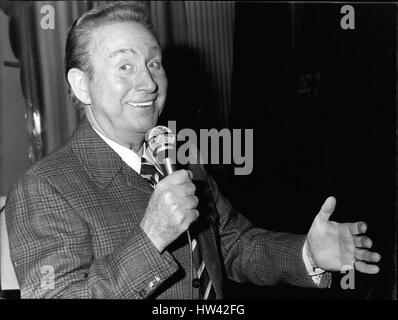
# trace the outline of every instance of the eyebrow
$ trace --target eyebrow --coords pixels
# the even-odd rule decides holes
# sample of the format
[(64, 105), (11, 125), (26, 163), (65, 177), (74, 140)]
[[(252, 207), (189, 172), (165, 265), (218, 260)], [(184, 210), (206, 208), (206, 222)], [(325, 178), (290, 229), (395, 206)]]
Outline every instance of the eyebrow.
[[(122, 48), (111, 52), (108, 56), (110, 58), (112, 58), (120, 54), (132, 53), (137, 56), (137, 52), (134, 50), (130, 48)], [(155, 55), (159, 53), (160, 55), (161, 53), (161, 52), (160, 48), (156, 46), (157, 47), (151, 47), (149, 50), (149, 54)]]
[(157, 46), (153, 46), (155, 47), (151, 47), (149, 51), (150, 56), (151, 54), (154, 55), (158, 54), (162, 55), (160, 54), (162, 53), (160, 48)]
[(135, 55), (138, 53), (134, 50), (130, 48), (122, 48), (111, 52), (108, 56), (110, 58), (112, 58), (116, 56), (116, 55), (128, 53), (133, 53)]

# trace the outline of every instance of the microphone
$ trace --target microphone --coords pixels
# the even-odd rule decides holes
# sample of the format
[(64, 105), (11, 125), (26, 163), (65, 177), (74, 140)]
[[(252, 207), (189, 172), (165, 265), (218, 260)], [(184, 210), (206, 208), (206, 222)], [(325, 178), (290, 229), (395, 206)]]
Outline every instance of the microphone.
[(148, 152), (147, 155), (153, 163), (157, 164), (164, 176), (170, 175), (171, 174), (179, 169), (176, 159), (176, 137), (174, 133), (168, 128), (164, 126), (156, 126), (148, 131), (145, 136), (145, 139), (147, 143), (147, 148)]
[[(157, 168), (163, 175), (165, 177), (182, 168), (181, 167), (176, 160), (176, 135), (168, 128), (164, 126), (157, 126), (147, 131), (145, 136), (147, 151), (146, 156)], [(212, 197), (208, 195), (208, 192), (205, 187), (203, 181), (198, 180), (194, 182), (197, 189), (196, 193), (202, 197), (211, 199)], [(218, 218), (208, 213), (204, 218), (214, 225), (218, 225)], [(203, 203), (200, 210), (209, 212), (209, 208), (205, 208)], [(211, 204), (214, 208), (214, 203)]]
[[(153, 163), (159, 166), (162, 172), (165, 177), (171, 174), (179, 169), (176, 159), (176, 136), (170, 129), (164, 126), (157, 126), (146, 132), (145, 139), (147, 145), (147, 155)], [(190, 280), (191, 286), (190, 291), (191, 299), (193, 299), (193, 287), (197, 288), (200, 281), (198, 278), (193, 279), (193, 257), (191, 249), (190, 252)], [(192, 248), (192, 241), (189, 229), (186, 230), (189, 247)]]

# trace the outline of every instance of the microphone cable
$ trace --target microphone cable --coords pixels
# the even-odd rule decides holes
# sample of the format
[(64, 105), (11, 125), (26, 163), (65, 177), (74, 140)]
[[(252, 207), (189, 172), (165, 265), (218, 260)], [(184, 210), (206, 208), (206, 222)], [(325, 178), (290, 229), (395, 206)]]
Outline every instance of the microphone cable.
[(189, 281), (190, 285), (190, 300), (193, 300), (193, 259), (192, 246), (192, 242), (190, 233), (188, 229), (187, 229), (186, 233), (187, 235), (189, 247), (190, 266), (190, 277)]

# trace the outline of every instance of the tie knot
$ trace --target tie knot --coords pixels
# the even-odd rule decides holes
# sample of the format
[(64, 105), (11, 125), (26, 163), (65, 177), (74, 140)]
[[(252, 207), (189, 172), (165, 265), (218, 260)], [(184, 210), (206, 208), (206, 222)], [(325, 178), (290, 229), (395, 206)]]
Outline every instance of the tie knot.
[(143, 156), (141, 159), (141, 165), (140, 174), (143, 175), (153, 175), (156, 173), (157, 173), (156, 167), (145, 158)]
[(143, 156), (141, 159), (141, 164), (140, 175), (144, 178), (154, 187), (159, 181), (161, 177), (160, 174), (154, 165), (145, 158)]

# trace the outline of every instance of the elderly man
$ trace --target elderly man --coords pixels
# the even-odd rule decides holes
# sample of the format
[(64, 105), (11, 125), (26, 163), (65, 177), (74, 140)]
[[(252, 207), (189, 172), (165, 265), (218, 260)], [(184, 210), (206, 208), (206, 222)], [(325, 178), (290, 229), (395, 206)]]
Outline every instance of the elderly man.
[[(222, 299), (223, 276), (239, 282), (248, 281), (260, 285), (273, 285), (283, 281), (297, 286), (328, 287), (330, 279), (329, 271), (339, 271), (347, 265), (365, 273), (378, 273), (378, 266), (371, 264), (380, 260), (379, 254), (368, 251), (372, 244), (370, 239), (362, 234), (367, 230), (364, 223), (336, 223), (328, 220), (335, 207), (335, 198), (328, 198), (317, 215), (307, 235), (276, 233), (255, 227), (231, 206), (201, 165), (190, 165), (188, 170), (179, 170), (151, 185), (142, 170), (149, 167), (144, 141), (146, 132), (155, 126), (166, 101), (167, 79), (162, 64), (162, 56), (159, 44), (148, 23), (145, 8), (135, 3), (117, 3), (87, 12), (74, 24), (69, 32), (66, 45), (65, 72), (70, 86), (73, 101), (84, 109), (85, 116), (69, 141), (33, 167), (16, 182), (9, 195), (6, 209), (11, 255), (23, 298), (107, 298)], [(187, 239), (185, 231), (189, 228), (191, 236)]]

